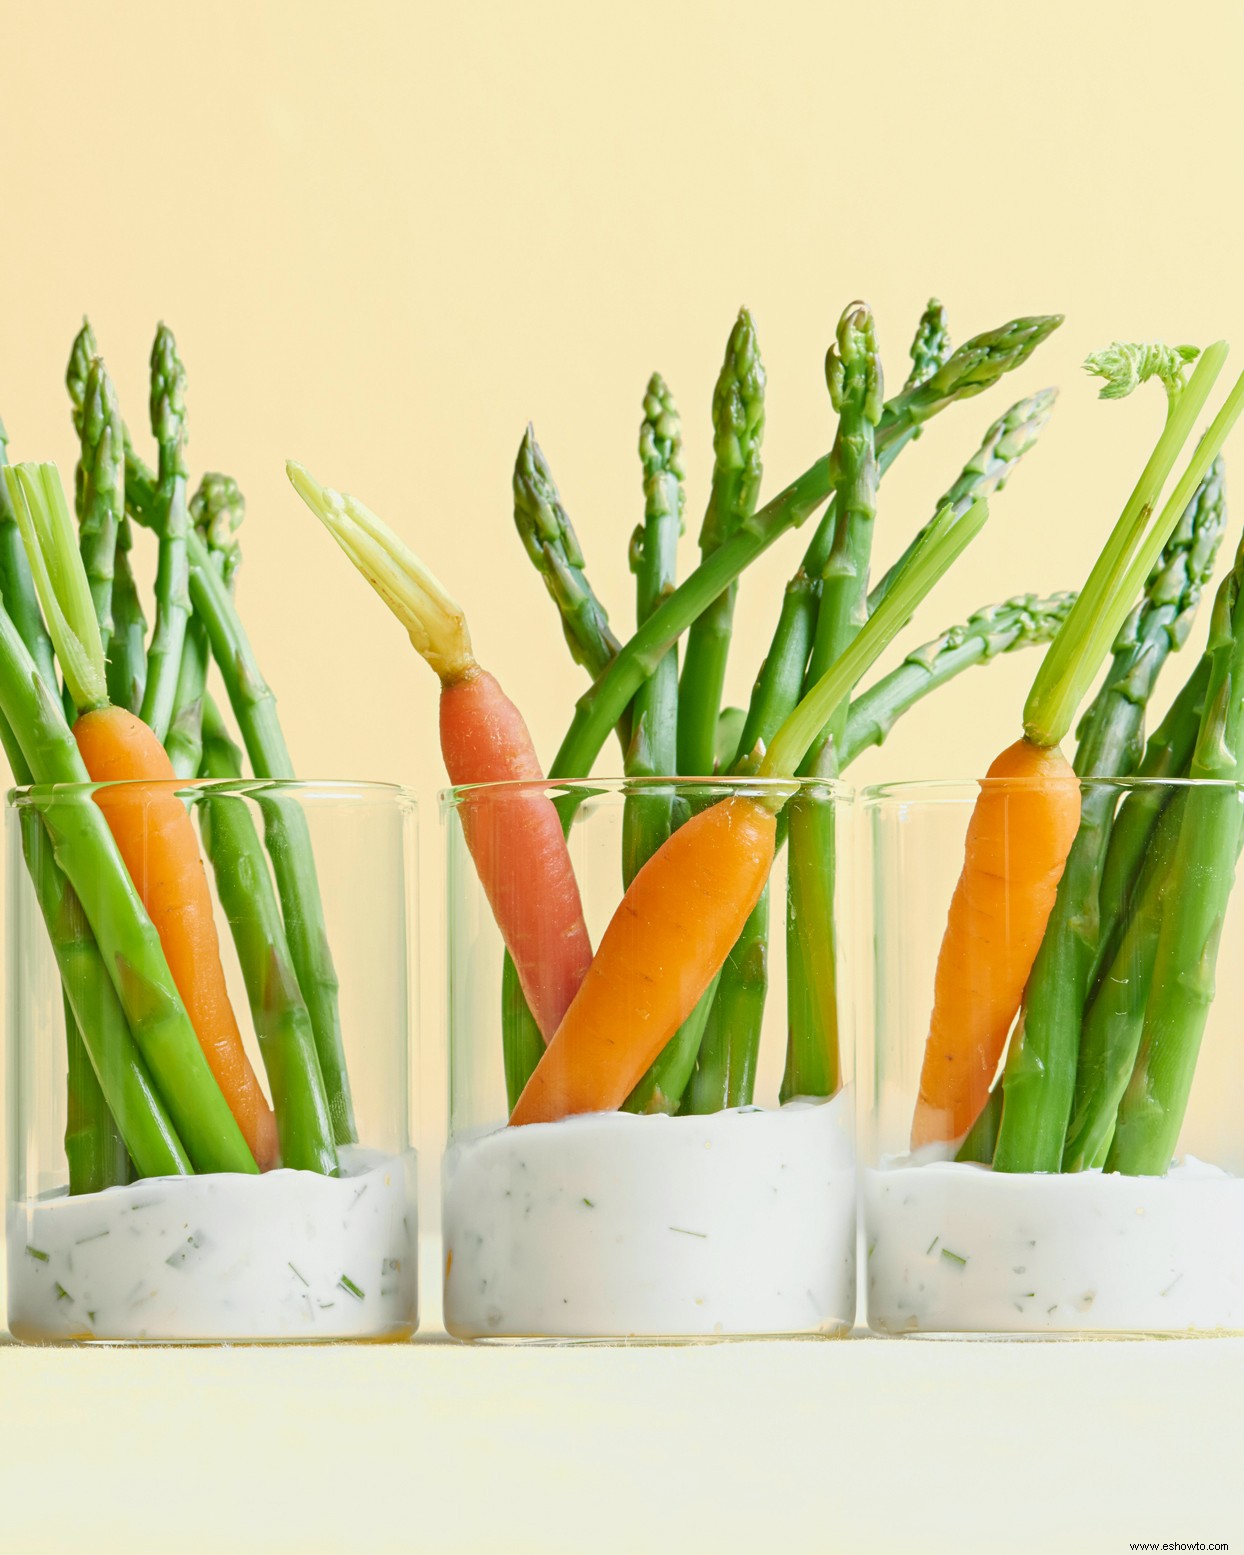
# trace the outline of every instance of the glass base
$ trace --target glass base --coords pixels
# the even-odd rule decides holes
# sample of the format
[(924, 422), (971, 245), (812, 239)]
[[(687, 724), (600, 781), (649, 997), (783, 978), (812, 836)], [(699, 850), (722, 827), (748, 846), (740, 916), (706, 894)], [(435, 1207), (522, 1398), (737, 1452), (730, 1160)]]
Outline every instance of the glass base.
[(819, 1330), (777, 1333), (772, 1332), (683, 1335), (593, 1335), (589, 1336), (525, 1335), (482, 1335), (449, 1331), (449, 1336), (455, 1343), (497, 1347), (515, 1346), (538, 1347), (624, 1347), (629, 1348), (706, 1346), (739, 1343), (822, 1341), (848, 1339), (852, 1333), (852, 1324), (846, 1322)]
[(417, 1322), (413, 1320), (373, 1334), (318, 1334), (304, 1338), (287, 1335), (270, 1337), (240, 1337), (184, 1338), (176, 1336), (110, 1337), (106, 1334), (86, 1333), (79, 1335), (54, 1334), (20, 1323), (9, 1325), (12, 1338), (20, 1345), (51, 1348), (134, 1348), (297, 1347), (339, 1345), (379, 1345), (408, 1343), (416, 1333)]

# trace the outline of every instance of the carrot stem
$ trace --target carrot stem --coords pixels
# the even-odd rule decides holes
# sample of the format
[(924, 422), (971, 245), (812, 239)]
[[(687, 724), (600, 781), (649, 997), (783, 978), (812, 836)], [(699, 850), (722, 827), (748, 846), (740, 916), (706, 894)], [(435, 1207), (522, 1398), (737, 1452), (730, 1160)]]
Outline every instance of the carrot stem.
[(1024, 707), (1024, 734), (1036, 745), (1057, 746), (1070, 729), (1078, 709), (1121, 628), (1139, 590), (1239, 412), (1244, 382), (1239, 383), (1198, 449), (1188, 473), (1197, 472), (1189, 485), (1187, 473), (1155, 524), (1148, 524), (1164, 485), (1227, 358), (1227, 344), (1218, 341), (1203, 352), (1186, 386), (1171, 400), (1164, 429), (1082, 591), (1044, 659)]

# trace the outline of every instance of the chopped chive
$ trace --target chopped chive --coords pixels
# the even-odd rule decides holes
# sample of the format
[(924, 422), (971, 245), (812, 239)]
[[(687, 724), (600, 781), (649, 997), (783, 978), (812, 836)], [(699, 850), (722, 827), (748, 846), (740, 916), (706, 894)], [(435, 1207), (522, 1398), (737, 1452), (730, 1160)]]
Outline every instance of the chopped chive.
[(73, 1299), (65, 1289), (59, 1282), (55, 1282), (54, 1285), (55, 1296), (57, 1301), (67, 1301), (72, 1304)]
[(591, 1199), (584, 1197), (581, 1202), (587, 1207), (594, 1208), (594, 1203)]
[(965, 1256), (959, 1255), (944, 1247), (941, 1251), (941, 1257), (959, 1267), (965, 1267), (968, 1260)]
[(674, 1232), (702, 1239), (708, 1239), (708, 1234), (675, 1226), (670, 1226), (669, 1229)]
[(309, 1288), (309, 1282), (301, 1274), (291, 1262), (289, 1262), (288, 1266), (297, 1278), (300, 1281)]
[(363, 1290), (353, 1282), (347, 1275), (343, 1274), (338, 1282), (339, 1288), (341, 1288), (358, 1300), (362, 1301), (365, 1299)]
[(46, 1264), (49, 1260), (49, 1254), (28, 1244), (25, 1251), (32, 1257)]
[(933, 1249), (937, 1246), (937, 1242), (941, 1239), (936, 1235), (926, 1250), (926, 1256), (932, 1253)]
[(108, 1227), (89, 1236), (77, 1240), (74, 1245), (80, 1246), (95, 1240), (108, 1236), (110, 1233)]

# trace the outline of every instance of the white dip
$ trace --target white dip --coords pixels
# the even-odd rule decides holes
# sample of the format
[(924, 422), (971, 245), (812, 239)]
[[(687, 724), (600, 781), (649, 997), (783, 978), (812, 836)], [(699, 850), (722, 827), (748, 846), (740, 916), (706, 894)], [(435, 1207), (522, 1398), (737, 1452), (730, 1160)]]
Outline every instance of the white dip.
[(24, 1340), (90, 1339), (171, 1341), (322, 1340), (398, 1335), (412, 1331), (415, 1311), (416, 1233), (413, 1153), (400, 1158), (348, 1146), (340, 1151), (342, 1177), (282, 1169), (259, 1176), (227, 1174), (151, 1178), (73, 1198), (63, 1192), (8, 1207), (8, 1321), (15, 1336)]
[(672, 1117), (601, 1113), (458, 1138), (446, 1154), (444, 1186), (445, 1324), (457, 1337), (677, 1337), (832, 1332), (851, 1327), (855, 1311), (855, 1185), (850, 1096), (842, 1092), (826, 1103), (793, 1101), (779, 1110), (738, 1109), (705, 1116)]
[(977, 1165), (943, 1162), (868, 1170), (863, 1183), (869, 1325), (886, 1332), (1170, 1332), (1244, 1329), (1244, 1181), (1190, 1157), (1160, 1178), (1088, 1172), (1061, 1174), (1004, 1174)]

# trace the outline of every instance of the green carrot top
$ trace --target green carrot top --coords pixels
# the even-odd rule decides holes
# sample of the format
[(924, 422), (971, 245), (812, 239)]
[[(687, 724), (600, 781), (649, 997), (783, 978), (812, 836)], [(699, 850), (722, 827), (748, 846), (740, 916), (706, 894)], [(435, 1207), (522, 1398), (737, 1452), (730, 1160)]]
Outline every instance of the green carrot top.
[(57, 466), (53, 463), (23, 463), (3, 470), (39, 600), (70, 695), (80, 713), (108, 705), (104, 651), (95, 609)]
[(446, 685), (465, 678), (478, 670), (464, 613), (432, 573), (375, 514), (351, 496), (323, 486), (301, 465), (287, 460), (286, 468), (291, 484), (405, 628), (414, 647)]
[(1035, 744), (1049, 747), (1059, 744), (1074, 723), (1077, 710), (1120, 632), (1145, 581), (1244, 406), (1244, 376), (1237, 383), (1195, 451), (1157, 519), (1150, 522), (1167, 479), (1227, 357), (1226, 342), (1217, 342), (1203, 351), (1186, 381), (1184, 375), (1196, 354), (1194, 348), (1116, 344), (1088, 359), (1087, 368), (1106, 377), (1103, 398), (1120, 398), (1151, 377), (1164, 385), (1168, 399), (1167, 417), (1159, 439), (1078, 598), (1042, 662), (1024, 709), (1024, 733)]

